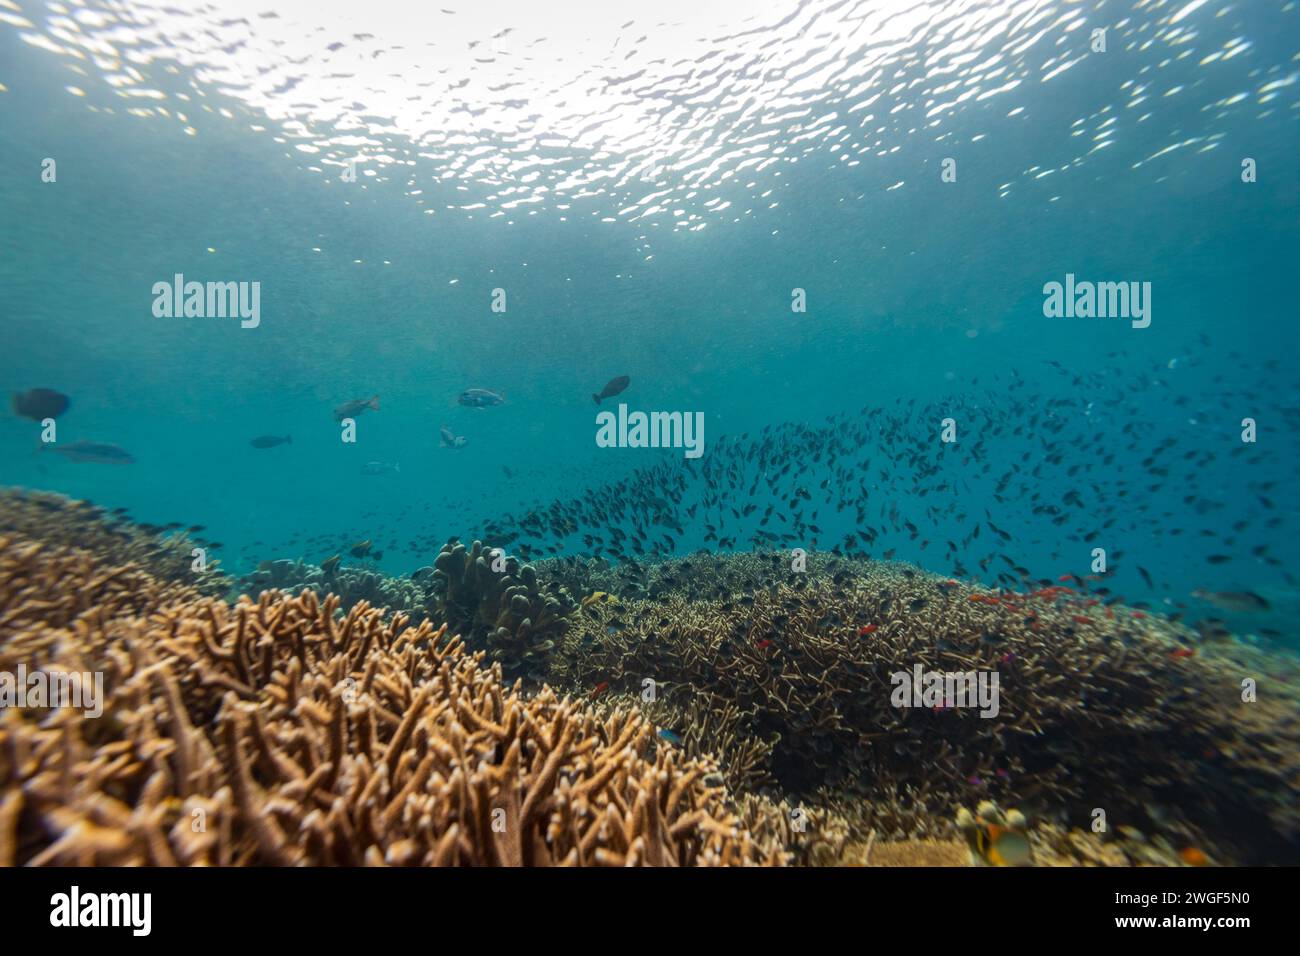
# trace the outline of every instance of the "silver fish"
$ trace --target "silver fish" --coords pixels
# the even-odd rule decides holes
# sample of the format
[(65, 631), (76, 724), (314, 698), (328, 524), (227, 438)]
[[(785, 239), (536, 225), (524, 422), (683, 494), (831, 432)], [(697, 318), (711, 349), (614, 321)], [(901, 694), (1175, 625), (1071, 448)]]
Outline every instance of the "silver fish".
[(79, 463), (128, 464), (136, 461), (130, 453), (118, 446), (112, 444), (80, 440), (66, 446), (53, 446), (53, 450), (62, 454), (71, 461)]
[(1248, 591), (1230, 591), (1218, 592), (1202, 589), (1198, 589), (1191, 592), (1191, 596), (1225, 610), (1242, 613), (1268, 611), (1271, 607), (1268, 601), (1259, 595)]
[(334, 410), (335, 421), (341, 421), (345, 418), (354, 418), (368, 409), (379, 410), (379, 396), (375, 395), (368, 399), (359, 399), (346, 402)]

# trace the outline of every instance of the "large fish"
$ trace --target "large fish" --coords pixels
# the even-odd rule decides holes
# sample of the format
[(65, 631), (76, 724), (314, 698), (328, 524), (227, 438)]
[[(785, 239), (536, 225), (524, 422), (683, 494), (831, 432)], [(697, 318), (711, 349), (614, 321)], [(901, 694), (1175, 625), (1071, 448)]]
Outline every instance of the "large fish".
[(504, 404), (505, 400), (504, 396), (491, 390), (478, 388), (471, 388), (462, 392), (458, 398), (458, 403), (465, 406), (477, 408), (491, 407)]
[(56, 419), (66, 411), (70, 404), (68, 396), (54, 390), (43, 388), (34, 388), (22, 393), (12, 393), (12, 408), (16, 415), (38, 421), (42, 421), (47, 418)]
[(623, 375), (612, 379), (607, 383), (599, 394), (593, 394), (593, 399), (596, 404), (600, 404), (602, 399), (616, 396), (626, 390), (630, 383), (630, 377)]
[(1244, 613), (1270, 610), (1270, 605), (1268, 601), (1254, 592), (1244, 591), (1239, 592), (1233, 591), (1216, 592), (1203, 589), (1197, 589), (1190, 593), (1193, 597), (1211, 604), (1224, 610)]
[(55, 445), (52, 449), (63, 455), (71, 461), (79, 463), (128, 464), (136, 461), (132, 455), (120, 447), (112, 444), (81, 440), (66, 446)]
[(359, 399), (346, 402), (335, 409), (334, 414), (336, 421), (341, 421), (346, 418), (354, 418), (368, 409), (376, 410), (380, 408), (378, 395), (374, 395), (368, 400)]

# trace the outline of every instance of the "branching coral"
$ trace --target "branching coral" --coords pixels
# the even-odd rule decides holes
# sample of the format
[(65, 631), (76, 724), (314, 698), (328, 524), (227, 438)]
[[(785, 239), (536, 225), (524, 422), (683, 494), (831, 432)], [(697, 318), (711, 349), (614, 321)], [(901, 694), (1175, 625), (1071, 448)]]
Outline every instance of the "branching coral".
[(133, 569), (93, 569), (97, 580), (127, 582), (144, 597), (53, 615), (29, 582), (47, 581), (70, 559), (67, 553), (5, 538), (0, 544), (4, 607), (18, 607), (6, 653), (106, 674), (105, 718), (97, 720), (71, 709), (0, 711), (0, 863), (35, 864), (739, 865), (783, 862), (780, 846), (754, 840), (727, 806), (725, 789), (705, 782), (712, 766), (655, 744), (653, 726), (631, 710), (599, 712), (545, 688), (529, 697), (502, 682), (501, 671), (428, 622), (411, 628), (403, 615), (388, 616), (362, 602), (338, 618), (337, 599), (264, 593), (257, 602), (190, 597), (183, 602)]
[(136, 524), (89, 502), (69, 499), (57, 494), (8, 488), (0, 490), (0, 533), (36, 540), (48, 545), (82, 549), (94, 553), (100, 561), (108, 565), (134, 564), (157, 580), (189, 584), (205, 594), (216, 595), (223, 594), (229, 583), (217, 569), (219, 562), (211, 555), (205, 556), (201, 570), (196, 570), (196, 559), (192, 552), (200, 544), (180, 529), (172, 531)]
[[(1023, 595), (989, 591), (897, 566), (848, 561), (810, 565), (820, 572), (789, 576), (769, 556), (735, 558), (736, 568), (718, 572), (718, 559), (692, 559), (719, 598), (636, 600), (583, 608), (552, 661), (550, 679), (561, 686), (590, 687), (608, 681), (612, 692), (635, 691), (647, 677), (672, 689), (671, 701), (698, 699), (711, 714), (730, 708), (744, 717), (732, 736), (774, 742), (765, 769), (792, 797), (812, 798), (820, 791), (858, 798), (867, 809), (861, 822), (891, 840), (924, 832), (928, 821), (951, 816), (957, 806), (989, 796), (1082, 821), (1098, 806), (1117, 820), (1216, 835), (1228, 844), (1228, 858), (1278, 861), (1300, 855), (1299, 812), (1288, 796), (1300, 789), (1300, 707), (1273, 662), (1225, 655), (1208, 645), (1189, 652), (1190, 632), (1167, 622), (1094, 602), (1058, 586)], [(1000, 711), (987, 719), (972, 708), (893, 706), (894, 674), (911, 674), (917, 665), (925, 672), (995, 672), (1000, 680)], [(1269, 687), (1254, 703), (1241, 698), (1244, 677)], [(750, 585), (732, 590), (731, 576), (747, 572)], [(665, 561), (652, 580), (678, 576)]]

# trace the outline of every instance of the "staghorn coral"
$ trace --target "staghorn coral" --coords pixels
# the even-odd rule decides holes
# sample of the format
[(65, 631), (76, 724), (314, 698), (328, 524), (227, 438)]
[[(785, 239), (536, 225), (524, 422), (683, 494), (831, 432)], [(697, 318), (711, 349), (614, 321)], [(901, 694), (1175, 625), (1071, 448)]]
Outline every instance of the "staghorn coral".
[(433, 597), (427, 609), (431, 617), (445, 622), (454, 633), (462, 634), (472, 647), (487, 649), (494, 660), (500, 661), (507, 675), (539, 680), (558, 638), (567, 631), (567, 619), (577, 605), (565, 588), (543, 586), (535, 569), (475, 540), (469, 549), (459, 542), (448, 542), (435, 560), (431, 580)]
[[(854, 822), (861, 835), (874, 828), (887, 840), (944, 830), (932, 822), (949, 818), (958, 806), (987, 798), (1034, 808), (1036, 814), (1084, 820), (1095, 806), (1142, 826), (1178, 831), (1226, 860), (1290, 861), (1300, 856), (1300, 814), (1289, 795), (1300, 789), (1300, 700), (1277, 659), (1203, 644), (1189, 657), (1185, 647), (1196, 635), (1177, 625), (1095, 601), (1058, 586), (1022, 594), (973, 587), (895, 565), (810, 557), (808, 575), (788, 575), (774, 556), (748, 555), (735, 559), (736, 569), (717, 571), (723, 558), (693, 559), (698, 572), (712, 574), (702, 589), (719, 597), (691, 601), (674, 593), (655, 601), (631, 599), (582, 609), (551, 661), (550, 682), (575, 689), (608, 682), (612, 693), (635, 690), (646, 677), (668, 686), (675, 702), (697, 699), (709, 714), (729, 707), (742, 716), (735, 737), (774, 742), (765, 768), (791, 799), (827, 794), (863, 805)], [(1001, 712), (984, 720), (971, 709), (893, 707), (891, 674), (911, 671), (915, 664), (927, 671), (996, 672), (1001, 680)], [(1241, 701), (1241, 680), (1249, 676), (1270, 687), (1255, 704)], [(674, 578), (673, 562), (662, 562), (652, 579)], [(606, 569), (597, 569), (597, 581), (611, 587)]]
[[(107, 619), (144, 613), (171, 603), (196, 599), (200, 592), (188, 585), (156, 580), (135, 565), (106, 566), (90, 553), (79, 549), (49, 546), (14, 536), (0, 535), (0, 591), (6, 598), (0, 609), (0, 636), (42, 633), (49, 637), (88, 613)], [(15, 642), (9, 639), (0, 644), (0, 655), (13, 649)]]
[[(276, 561), (265, 584), (293, 588), (304, 571), (312, 593), (221, 603), (132, 565), (10, 536), (0, 546), (0, 665), (103, 671), (111, 697), (105, 719), (57, 710), (0, 713), (0, 862), (523, 862), (661, 862), (924, 863), (942, 859), (956, 809), (988, 799), (1033, 810), (1029, 837), (1037, 865), (1172, 865), (1193, 850), (1216, 862), (1293, 862), (1297, 855), (1297, 668), (1242, 642), (1206, 643), (1182, 627), (1053, 586), (1019, 594), (946, 581), (906, 568), (812, 553), (802, 575), (771, 553), (624, 563), (551, 559), (526, 568), (511, 560), (496, 580), (476, 577), (483, 546), (442, 561), (453, 573), (395, 579), (365, 571), (328, 582), (311, 566)], [(960, 711), (892, 708), (890, 675), (915, 664), (930, 670), (997, 670), (1003, 710), (990, 721)], [(642, 794), (666, 808), (674, 790), (658, 773), (683, 784), (706, 833), (679, 831), (651, 853), (632, 817)], [(556, 762), (531, 839), (511, 830), (535, 781)], [(1076, 829), (1098, 805), (1122, 827), (1100, 835)], [(502, 683), (506, 672), (569, 691), (572, 697)], [(506, 834), (483, 829), (483, 808), (505, 812)], [(1259, 703), (1241, 702), (1243, 677), (1259, 680)], [(40, 506), (65, 544), (68, 517)], [(525, 620), (547, 620), (545, 637), (517, 633)], [(440, 631), (435, 624), (458, 620), (468, 646)], [(593, 774), (607, 781), (598, 794), (573, 795)], [(618, 594), (580, 607), (568, 594)], [(655, 738), (656, 726), (676, 731), (678, 747)], [(77, 527), (101, 520), (72, 505)], [(656, 680), (656, 700), (640, 699), (646, 677)], [(513, 784), (503, 762), (518, 744)], [(120, 538), (111, 534), (103, 545), (119, 559)], [(395, 612), (387, 617), (369, 602), (372, 593)], [(568, 750), (555, 746), (576, 725)]]
[(0, 490), (0, 533), (40, 541), (45, 544), (87, 550), (109, 565), (134, 564), (158, 580), (188, 584), (203, 593), (216, 596), (224, 592), (229, 583), (218, 569), (219, 562), (208, 555), (204, 570), (195, 570), (192, 550), (202, 545), (184, 532), (141, 525), (109, 513), (90, 502), (70, 499), (53, 493), (8, 488)]
[[(340, 620), (335, 597), (264, 595), (234, 604), (192, 595), (186, 600), (129, 568), (100, 570), (94, 579), (129, 583), (140, 597), (49, 617), (41, 606), (14, 618), (18, 626), (6, 636), (5, 651), (35, 658), (34, 663), (105, 672), (108, 700), (101, 721), (69, 709), (0, 712), (0, 864), (161, 865), (333, 864), (730, 865), (784, 862), (779, 845), (755, 841), (727, 807), (725, 789), (704, 783), (711, 766), (654, 745), (654, 728), (633, 711), (597, 712), (545, 688), (529, 698), (502, 683), (501, 670), (426, 621), (417, 627), (359, 602)], [(40, 603), (27, 587), (11, 593), (11, 582), (50, 580), (70, 559), (66, 551), (0, 540), (0, 567), (24, 566), (26, 573), (5, 575), (4, 606)]]

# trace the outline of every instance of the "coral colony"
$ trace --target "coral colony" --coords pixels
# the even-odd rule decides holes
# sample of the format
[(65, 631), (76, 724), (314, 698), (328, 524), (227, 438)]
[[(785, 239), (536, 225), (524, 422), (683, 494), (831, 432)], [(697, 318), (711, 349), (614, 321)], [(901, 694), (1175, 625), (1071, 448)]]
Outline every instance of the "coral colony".
[[(8, 491), (0, 509), (0, 584), (7, 640), (0, 647), (0, 673), (46, 670), (103, 675), (103, 717), (37, 700), (0, 709), (0, 865), (342, 864), (956, 865), (1261, 863), (1284, 859), (1300, 828), (1296, 802), (1276, 798), (1300, 785), (1295, 674), (1276, 674), (1276, 693), (1246, 705), (1241, 686), (1267, 669), (1260, 652), (1244, 644), (1203, 645), (1188, 656), (1186, 628), (1113, 604), (1102, 611), (1058, 588), (1017, 596), (860, 558), (804, 552), (795, 571), (782, 553), (707, 555), (615, 565), (566, 558), (523, 563), (500, 548), (450, 542), (431, 567), (401, 579), (352, 568), (277, 561), (236, 581), (210, 566), (196, 570), (190, 535), (140, 527), (91, 505), (48, 494)], [(1113, 827), (1082, 828), (1058, 810), (1104, 804)]]

